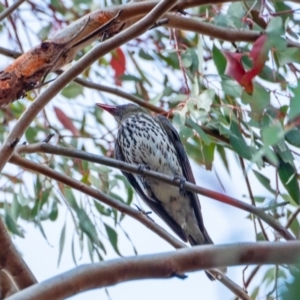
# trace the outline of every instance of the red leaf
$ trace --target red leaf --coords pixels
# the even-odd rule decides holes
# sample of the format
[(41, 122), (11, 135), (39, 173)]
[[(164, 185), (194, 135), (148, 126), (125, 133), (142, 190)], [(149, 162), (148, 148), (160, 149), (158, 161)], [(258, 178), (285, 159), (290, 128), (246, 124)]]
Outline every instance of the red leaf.
[(252, 59), (253, 63), (253, 68), (248, 72), (252, 71), (252, 78), (260, 73), (262, 70), (268, 57), (268, 53), (269, 49), (268, 49), (266, 41), (267, 41), (267, 35), (263, 35), (257, 39), (253, 45), (252, 49), (249, 54), (249, 57)]
[(122, 84), (121, 80), (120, 79), (119, 80), (120, 76), (124, 75), (126, 68), (126, 59), (124, 54), (121, 48), (118, 48), (113, 51), (112, 56), (110, 63), (110, 64), (114, 71), (115, 72), (114, 77), (116, 85), (121, 86)]
[[(251, 94), (253, 93), (253, 85), (252, 81), (254, 77), (258, 75), (262, 70), (268, 57), (268, 52), (269, 50), (267, 42), (267, 35), (262, 35), (257, 39), (253, 45), (252, 49), (249, 54), (244, 54), (227, 52), (223, 52), (223, 54), (227, 60), (227, 64), (225, 74), (231, 77), (237, 81), (241, 86), (243, 86), (248, 93)], [(249, 55), (253, 63), (252, 69), (246, 72), (241, 62), (242, 55)]]
[(70, 131), (75, 136), (79, 136), (80, 134), (78, 130), (74, 125), (70, 118), (60, 109), (56, 107), (54, 107), (54, 111), (57, 117), (57, 118), (64, 127), (66, 129)]
[(239, 53), (223, 52), (223, 54), (227, 60), (226, 71), (225, 69), (225, 74), (231, 77), (237, 81), (241, 86), (243, 86), (248, 93), (252, 93), (253, 92), (253, 88), (252, 81), (247, 80), (247, 76), (245, 79), (246, 72), (241, 62), (241, 57), (242, 59), (243, 54)]

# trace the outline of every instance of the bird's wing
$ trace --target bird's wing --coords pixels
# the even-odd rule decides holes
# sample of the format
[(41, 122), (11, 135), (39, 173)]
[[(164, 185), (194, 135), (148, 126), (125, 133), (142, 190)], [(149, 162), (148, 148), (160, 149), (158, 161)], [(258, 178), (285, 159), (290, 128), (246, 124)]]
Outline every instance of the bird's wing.
[[(191, 168), (190, 163), (183, 145), (181, 141), (178, 133), (170, 121), (165, 117), (161, 115), (157, 115), (155, 118), (158, 120), (162, 127), (166, 132), (171, 141), (174, 145), (178, 156), (179, 156), (184, 177), (188, 181), (194, 184), (196, 184), (194, 176)], [(204, 226), (200, 203), (197, 194), (192, 192), (188, 192), (189, 197), (191, 201), (198, 223), (198, 225), (208, 244), (212, 244), (213, 242), (206, 230)], [(196, 241), (190, 240), (190, 244), (196, 244)]]
[[(178, 223), (176, 223), (174, 219), (170, 217), (170, 216), (166, 211), (161, 203), (158, 199), (153, 199), (146, 195), (139, 183), (137, 181), (133, 174), (126, 172), (121, 171), (138, 194), (146, 203), (150, 208), (152, 210), (164, 220), (170, 227), (183, 241), (187, 242), (188, 238), (185, 232)], [(115, 146), (115, 158), (121, 161), (125, 161), (124, 156), (120, 147), (118, 143), (118, 141), (116, 141)]]

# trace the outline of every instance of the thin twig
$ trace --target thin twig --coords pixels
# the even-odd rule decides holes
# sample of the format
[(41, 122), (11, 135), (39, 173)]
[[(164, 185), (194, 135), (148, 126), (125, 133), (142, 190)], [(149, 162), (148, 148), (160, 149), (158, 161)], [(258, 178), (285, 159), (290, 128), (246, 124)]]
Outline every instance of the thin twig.
[(0, 13), (0, 21), (1, 23), (4, 19), (12, 14), (14, 10), (15, 10), (26, 0), (18, 0), (16, 1), (10, 6)]

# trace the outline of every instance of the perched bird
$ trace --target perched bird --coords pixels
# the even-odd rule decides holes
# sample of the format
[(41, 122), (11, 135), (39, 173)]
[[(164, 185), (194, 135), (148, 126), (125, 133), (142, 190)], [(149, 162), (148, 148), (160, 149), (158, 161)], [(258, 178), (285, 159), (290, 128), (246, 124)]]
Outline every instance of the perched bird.
[[(119, 125), (119, 128), (115, 145), (115, 153), (116, 159), (130, 163), (140, 165), (169, 176), (183, 178), (192, 183), (195, 183), (195, 181), (187, 155), (179, 136), (172, 124), (166, 117), (159, 115), (153, 117), (146, 111), (137, 105), (131, 104), (112, 106), (104, 104), (96, 104), (100, 107), (113, 115)], [(182, 192), (178, 187), (169, 185), (153, 178), (146, 177), (139, 175), (122, 172), (139, 195), (153, 211), (159, 215), (183, 241), (188, 242), (192, 245), (209, 244), (213, 243), (205, 228), (202, 217), (200, 203), (197, 194), (189, 191)], [(211, 280), (212, 276), (208, 274)]]

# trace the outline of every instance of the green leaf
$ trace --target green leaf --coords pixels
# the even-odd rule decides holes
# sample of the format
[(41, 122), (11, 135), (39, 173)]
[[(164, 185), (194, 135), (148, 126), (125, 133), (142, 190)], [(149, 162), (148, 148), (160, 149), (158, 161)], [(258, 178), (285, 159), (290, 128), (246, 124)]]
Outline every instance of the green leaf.
[(276, 51), (277, 58), (278, 60), (279, 66), (284, 66), (289, 63), (300, 63), (300, 49), (291, 47), (292, 48), (288, 48), (278, 51)]
[(18, 201), (16, 193), (15, 195), (14, 193), (13, 200), (11, 207), (11, 214), (13, 219), (16, 220), (17, 220), (18, 217), (21, 209), (21, 207)]
[(61, 92), (61, 94), (65, 97), (69, 99), (73, 99), (82, 94), (83, 90), (83, 86), (75, 82), (70, 82)]
[(146, 50), (140, 49), (139, 54), (140, 57), (146, 60), (154, 61), (152, 60), (154, 60), (153, 57), (146, 52), (144, 51)]
[(272, 188), (270, 183), (270, 179), (266, 177), (262, 174), (255, 170), (253, 170), (254, 173), (256, 177), (263, 186), (269, 191), (273, 194), (276, 194), (276, 191)]
[(221, 82), (222, 89), (225, 94), (229, 96), (236, 97), (241, 97), (242, 93), (243, 93), (243, 89), (239, 83), (237, 81), (230, 79), (229, 80), (227, 76), (221, 76), (222, 81)]
[(291, 99), (290, 102), (290, 107), (288, 117), (290, 121), (294, 119), (296, 117), (300, 115), (300, 103), (299, 99), (300, 91), (300, 80), (298, 80), (298, 83), (296, 87), (294, 88), (292, 88), (294, 95)]
[(116, 232), (113, 228), (106, 224), (104, 224), (107, 234), (111, 244), (115, 251), (118, 255), (122, 256), (119, 251), (118, 247), (117, 243), (118, 245), (118, 236)]
[(217, 145), (215, 146), (217, 146), (217, 150), (221, 158), (224, 165), (227, 170), (228, 173), (230, 173), (230, 171), (228, 161), (227, 159), (225, 150), (223, 146)]
[(63, 251), (65, 242), (66, 227), (66, 223), (65, 223), (62, 229), (59, 242), (59, 254), (57, 266), (59, 266)]
[(52, 221), (55, 221), (57, 219), (58, 215), (58, 208), (57, 201), (54, 199), (52, 203), (51, 208), (49, 215), (49, 219)]
[[(291, 283), (285, 282), (285, 287), (281, 289), (280, 293), (281, 297), (282, 300), (287, 300), (298, 299), (299, 295), (299, 289), (300, 277), (299, 264), (297, 264), (295, 269), (296, 269), (294, 273), (293, 271), (293, 280)], [(292, 265), (293, 267), (296, 265)]]
[(208, 89), (206, 90), (205, 90), (199, 95), (195, 97), (196, 103), (198, 109), (202, 109), (206, 111), (207, 112), (209, 112), (215, 96), (215, 91), (212, 89)]
[(204, 144), (209, 145), (212, 141), (210, 137), (203, 131), (201, 127), (190, 118), (188, 119), (187, 120), (187, 125), (191, 126), (199, 135), (201, 139), (204, 143)]
[(106, 216), (111, 216), (112, 209), (111, 208), (107, 208), (101, 204), (101, 203), (96, 200), (94, 200), (94, 204), (99, 213)]
[(181, 56), (182, 62), (185, 68), (189, 68), (193, 76), (194, 73), (198, 71), (199, 61), (197, 54), (193, 48), (189, 48), (184, 52), (183, 52)]
[(96, 229), (94, 225), (87, 214), (82, 208), (78, 208), (76, 211), (79, 221), (79, 225), (82, 231), (90, 238), (93, 243), (101, 247), (101, 244), (97, 234)]
[[(297, 146), (295, 147), (300, 147), (300, 130), (298, 128), (294, 128), (292, 129), (286, 133), (285, 137), (288, 142), (292, 145)], [(298, 102), (300, 102), (299, 100)]]
[(258, 285), (253, 291), (250, 296), (251, 296), (251, 299), (257, 299), (257, 298), (259, 291), (260, 287)]
[(19, 236), (23, 238), (24, 238), (24, 234), (22, 229), (15, 221), (12, 217), (10, 211), (8, 204), (5, 201), (4, 207), (5, 215), (4, 217), (5, 223), (7, 227), (10, 232)]
[(188, 138), (193, 137), (194, 133), (192, 129), (186, 126), (180, 126), (179, 129), (179, 135), (181, 139), (183, 142), (187, 140)]
[(271, 146), (277, 144), (281, 140), (284, 135), (284, 133), (280, 123), (279, 122), (275, 124), (272, 124), (271, 126), (263, 128), (261, 132), (262, 140), (265, 146)]
[(251, 108), (251, 117), (256, 120), (260, 120), (262, 117), (265, 109), (270, 103), (270, 92), (265, 89), (264, 87), (257, 83), (254, 83), (254, 90), (252, 95), (248, 94), (247, 92), (243, 91), (241, 99), (244, 104), (249, 104)]
[(70, 206), (71, 206), (76, 212), (79, 208), (73, 193), (71, 189), (67, 187), (66, 186), (63, 190), (63, 191), (65, 198)]
[(83, 86), (76, 83), (76, 82), (72, 82), (66, 86), (62, 91), (61, 94), (65, 97), (69, 99), (73, 99), (77, 97), (78, 96), (83, 93)]
[(278, 156), (268, 147), (263, 147), (262, 150), (262, 154), (266, 156), (266, 157), (273, 165), (278, 166), (279, 161), (278, 160)]
[(251, 152), (251, 148), (247, 145), (240, 132), (238, 124), (234, 121), (232, 121), (230, 126), (231, 132), (230, 139), (230, 143), (237, 154), (249, 160), (251, 160), (252, 156)]
[(25, 135), (26, 139), (29, 143), (33, 143), (36, 142), (36, 139), (38, 132), (37, 128), (31, 127), (30, 127), (25, 131)]
[(288, 163), (284, 163), (281, 159), (280, 162), (278, 170), (279, 177), (282, 183), (288, 192), (289, 194), (298, 205), (300, 204), (300, 194), (298, 182), (296, 174), (296, 171), (292, 165)]
[(273, 17), (268, 24), (267, 29), (266, 27), (266, 32), (267, 34), (276, 35), (280, 36), (284, 34), (283, 22), (281, 17)]
[(226, 60), (224, 56), (218, 48), (214, 45), (212, 51), (213, 59), (216, 67), (218, 71), (219, 75), (224, 75), (224, 74), (226, 67)]
[(212, 168), (212, 164), (214, 159), (214, 155), (215, 145), (216, 144), (212, 143), (209, 145), (203, 145), (202, 150), (204, 158), (205, 165), (207, 170), (211, 170)]

